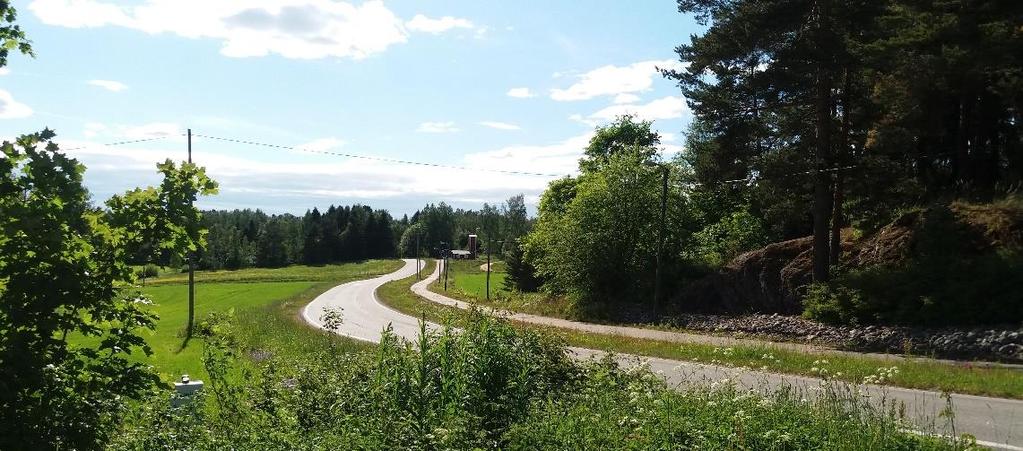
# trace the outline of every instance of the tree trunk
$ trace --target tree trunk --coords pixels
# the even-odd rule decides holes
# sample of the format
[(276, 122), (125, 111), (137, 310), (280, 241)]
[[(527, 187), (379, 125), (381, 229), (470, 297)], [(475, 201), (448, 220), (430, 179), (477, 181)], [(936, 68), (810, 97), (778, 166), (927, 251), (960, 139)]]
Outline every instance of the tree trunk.
[(830, 132), (831, 116), (831, 81), (825, 49), (827, 42), (823, 38), (828, 28), (824, 22), (829, 13), (827, 5), (828, 0), (818, 0), (817, 7), (818, 47), (820, 47), (817, 65), (815, 97), (816, 156), (814, 178), (813, 227), (813, 279), (816, 283), (829, 281), (830, 258), (829, 245), (829, 229), (832, 210), (831, 177), (827, 170), (830, 160), (831, 140)]
[[(842, 170), (836, 170), (835, 176), (831, 237), (830, 246), (830, 263), (837, 266), (840, 262), (842, 252), (841, 243), (841, 231), (844, 221), (842, 209), (844, 200), (844, 175)], [(851, 126), (850, 122), (851, 84), (850, 68), (846, 67), (844, 75), (841, 103), (842, 107), (842, 114), (839, 151), (835, 159), (839, 166), (845, 166), (850, 162), (849, 155), (850, 132)]]

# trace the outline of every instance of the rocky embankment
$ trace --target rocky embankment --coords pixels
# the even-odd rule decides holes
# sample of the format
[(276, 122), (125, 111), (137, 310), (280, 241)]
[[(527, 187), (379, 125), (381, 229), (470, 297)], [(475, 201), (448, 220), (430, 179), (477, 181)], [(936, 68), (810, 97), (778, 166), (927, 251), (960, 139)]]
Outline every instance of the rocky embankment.
[(894, 326), (834, 326), (793, 316), (773, 314), (725, 315), (695, 314), (681, 314), (672, 317), (669, 325), (689, 330), (812, 344), (846, 350), (869, 352), (904, 353), (940, 358), (1011, 362), (1023, 362), (1023, 325), (1015, 327), (1008, 326), (975, 328), (925, 328)]

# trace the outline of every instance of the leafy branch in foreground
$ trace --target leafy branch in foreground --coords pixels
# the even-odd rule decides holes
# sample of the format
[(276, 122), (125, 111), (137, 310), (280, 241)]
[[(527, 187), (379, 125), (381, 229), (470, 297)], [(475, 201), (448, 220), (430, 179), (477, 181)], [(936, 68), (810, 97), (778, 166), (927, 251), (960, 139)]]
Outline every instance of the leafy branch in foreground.
[[(156, 317), (143, 306), (149, 302), (136, 288), (136, 275), (127, 261), (142, 252), (182, 253), (203, 245), (203, 236), (193, 204), (196, 196), (215, 193), (216, 185), (202, 169), (187, 163), (177, 166), (168, 160), (158, 166), (165, 179), (160, 187), (135, 190), (109, 200), (107, 210), (92, 206), (83, 183), (84, 165), (60, 152), (50, 129), (3, 142), (0, 163), (0, 448), (88, 449), (101, 447), (123, 410), (126, 398), (136, 398), (159, 381), (149, 367), (128, 358), (134, 352), (152, 353), (138, 331), (152, 328)], [(77, 344), (70, 343), (72, 337), (86, 337)]]

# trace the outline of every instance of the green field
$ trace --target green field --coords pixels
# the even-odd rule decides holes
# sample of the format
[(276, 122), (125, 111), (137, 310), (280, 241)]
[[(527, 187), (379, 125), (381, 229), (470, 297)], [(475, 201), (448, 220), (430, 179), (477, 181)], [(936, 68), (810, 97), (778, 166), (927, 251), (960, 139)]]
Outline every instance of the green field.
[(504, 282), (506, 275), (504, 262), (493, 260), (490, 285), (491, 300), (486, 302), (486, 272), (479, 268), (486, 260), (472, 260), (466, 261), (452, 260), (448, 262), (450, 266), (447, 291), (444, 290), (444, 281), (443, 276), (430, 287), (432, 291), (441, 292), (453, 298), (505, 310), (571, 319), (578, 319), (573, 310), (573, 304), (565, 297), (556, 297), (541, 293), (526, 293), (505, 289)]
[[(189, 374), (197, 378), (205, 374), (201, 364), (202, 348), (197, 339), (185, 343), (185, 333), (187, 322), (187, 284), (166, 284), (146, 288), (145, 292), (154, 301), (154, 310), (159, 316), (155, 331), (145, 331), (143, 335), (153, 350), (152, 363), (164, 380), (176, 379), (182, 374)], [(293, 297), (311, 288), (316, 282), (301, 282), (210, 283), (197, 283), (195, 293), (195, 318), (198, 323), (210, 313), (259, 307)]]
[[(298, 309), (324, 291), (338, 284), (391, 272), (402, 266), (399, 260), (371, 260), (366, 262), (320, 266), (297, 266), (275, 269), (256, 268), (231, 271), (196, 272), (195, 319), (197, 325), (212, 312), (232, 312), (237, 321), (237, 335), (245, 348), (278, 353), (304, 352), (309, 347), (323, 346), (333, 341), (354, 348), (365, 347), (360, 343), (346, 343), (352, 341), (326, 334), (305, 326), (297, 316)], [(159, 316), (155, 330), (141, 332), (154, 353), (148, 358), (137, 352), (134, 357), (152, 365), (164, 381), (177, 380), (184, 373), (198, 380), (207, 376), (201, 362), (203, 345), (201, 338), (185, 339), (187, 320), (187, 274), (175, 273), (148, 280), (143, 290), (153, 301), (152, 310)]]
[[(480, 265), (485, 264), (485, 260), (449, 260), (450, 270), (448, 284), (449, 290), (456, 289), (466, 295), (479, 299), (486, 299), (486, 272), (480, 269)], [(490, 279), (491, 298), (506, 297), (511, 293), (504, 289), (504, 281), (506, 273), (502, 269), (504, 265), (494, 261)], [(443, 287), (443, 275), (439, 281), (439, 286)]]

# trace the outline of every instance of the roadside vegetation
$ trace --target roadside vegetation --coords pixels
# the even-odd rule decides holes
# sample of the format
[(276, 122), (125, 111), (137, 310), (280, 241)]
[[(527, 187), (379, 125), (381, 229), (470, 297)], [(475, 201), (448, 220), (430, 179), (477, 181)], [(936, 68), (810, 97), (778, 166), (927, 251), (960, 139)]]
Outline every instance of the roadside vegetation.
[[(516, 322), (512, 322), (516, 327), (539, 331), (560, 337), (567, 344), (591, 349), (755, 370), (815, 377), (825, 376), (832, 379), (855, 383), (869, 382), (879, 374), (894, 367), (898, 370), (885, 378), (888, 384), (900, 387), (978, 395), (1023, 399), (1023, 378), (1019, 370), (1008, 368), (989, 368), (963, 364), (948, 364), (925, 358), (911, 358), (902, 360), (834, 353), (807, 353), (770, 346), (740, 346), (724, 347), (695, 343), (683, 344), (605, 334), (599, 334)], [(461, 319), (471, 314), (467, 311), (430, 302), (412, 293), (409, 287), (417, 281), (413, 277), (387, 283), (378, 292), (381, 301), (402, 312), (439, 323), (459, 324)], [(428, 287), (432, 291), (465, 301), (493, 308), (515, 311), (521, 300), (484, 302), (457, 289), (458, 271), (472, 271), (473, 265), (466, 263), (458, 269), (452, 269), (447, 293), (435, 282)]]
[(203, 358), (211, 377), (208, 389), (184, 408), (171, 408), (167, 392), (156, 393), (130, 415), (112, 441), (111, 449), (297, 449), (322, 448), (377, 449), (651, 449), (680, 447), (710, 449), (966, 449), (971, 443), (909, 434), (893, 409), (873, 408), (825, 384), (825, 395), (810, 401), (785, 391), (766, 397), (743, 391), (725, 381), (712, 387), (671, 389), (647, 369), (621, 369), (609, 360), (578, 364), (569, 359), (560, 340), (547, 334), (515, 328), (505, 322), (478, 315), (465, 318), (459, 334), (450, 329), (426, 334), (415, 344), (385, 334), (381, 346), (370, 352), (351, 352), (330, 347), (296, 356), (272, 354), (254, 366), (239, 365), (242, 349), (234, 335), (241, 327), (228, 320), (218, 325)]

